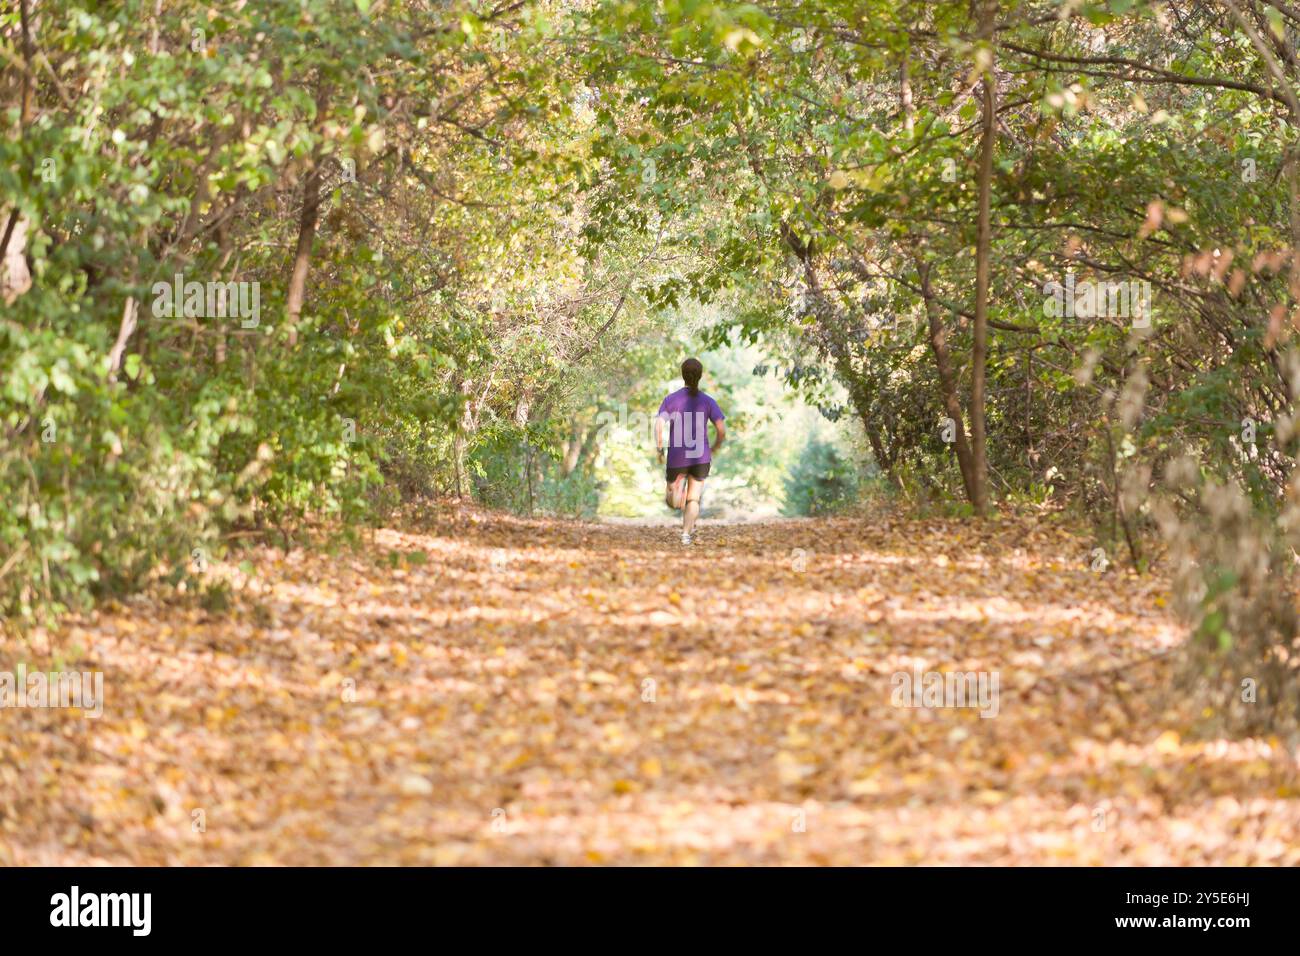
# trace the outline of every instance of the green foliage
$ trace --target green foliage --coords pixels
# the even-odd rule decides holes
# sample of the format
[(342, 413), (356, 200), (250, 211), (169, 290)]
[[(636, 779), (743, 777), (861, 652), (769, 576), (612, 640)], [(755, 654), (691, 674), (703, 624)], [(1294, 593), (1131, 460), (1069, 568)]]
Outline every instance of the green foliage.
[(787, 513), (801, 515), (823, 515), (842, 509), (856, 501), (862, 481), (862, 470), (855, 462), (846, 458), (835, 445), (818, 438), (811, 438), (805, 445), (793, 469), (786, 480), (785, 495)]
[[(494, 345), (524, 309), (509, 296), (494, 310), (484, 294), (505, 271), (500, 227), (511, 230), (509, 269), (562, 282), (578, 263), (554, 232), (555, 205), (525, 201), (504, 221), (502, 197), (563, 190), (571, 159), (548, 146), (569, 112), (569, 80), (521, 53), (550, 29), (540, 7), (502, 16), (467, 7), (407, 18), (406, 4), (375, 11), (322, 0), (203, 12), (179, 3), (90, 4), (31, 23), (40, 53), (29, 100), (19, 73), (6, 70), (0, 98), (8, 134), (0, 138), (0, 227), (22, 220), (32, 286), (8, 296), (0, 326), (0, 486), (9, 505), (0, 519), (0, 610), (28, 621), (185, 566), (197, 549), (210, 554), (228, 530), (292, 527), (324, 518), (362, 519), (392, 499), (377, 492), (386, 470), (403, 493), (435, 491), (445, 479), (452, 436), (478, 426), (463, 413), (482, 370), (502, 354)], [(253, 312), (158, 309), (160, 298), (179, 274), (182, 282), (245, 283), (259, 292)], [(15, 6), (0, 14), (6, 57), (23, 66), (23, 27)], [(511, 384), (544, 385), (556, 372), (544, 349), (519, 352), (532, 371)], [(293, 261), (299, 247), (307, 252), (302, 312), (291, 306)], [(590, 295), (567, 331), (578, 329), (604, 301)], [(542, 303), (552, 308), (584, 290), (562, 289)], [(477, 410), (512, 399), (493, 390)]]

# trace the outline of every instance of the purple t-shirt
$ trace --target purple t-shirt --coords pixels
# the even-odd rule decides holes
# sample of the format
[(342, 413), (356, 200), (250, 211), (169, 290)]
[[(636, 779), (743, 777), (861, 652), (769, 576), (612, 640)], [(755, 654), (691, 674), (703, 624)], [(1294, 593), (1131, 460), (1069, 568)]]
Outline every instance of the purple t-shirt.
[(717, 402), (703, 391), (693, 395), (684, 387), (664, 398), (657, 416), (666, 420), (667, 440), (667, 467), (676, 468), (711, 462), (711, 456), (708, 437), (708, 422), (724, 421), (725, 417)]

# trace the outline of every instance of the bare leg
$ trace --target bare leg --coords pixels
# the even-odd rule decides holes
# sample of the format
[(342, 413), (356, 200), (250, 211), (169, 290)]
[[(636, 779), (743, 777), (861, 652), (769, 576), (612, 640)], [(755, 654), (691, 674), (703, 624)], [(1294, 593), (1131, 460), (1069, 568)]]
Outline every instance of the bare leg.
[(700, 501), (703, 485), (702, 481), (693, 477), (688, 478), (687, 499), (683, 513), (683, 532), (688, 535), (693, 533), (694, 527), (700, 511)]
[(681, 510), (684, 506), (686, 495), (686, 485), (687, 477), (679, 476), (674, 481), (666, 483), (665, 501), (668, 506), (676, 510)]

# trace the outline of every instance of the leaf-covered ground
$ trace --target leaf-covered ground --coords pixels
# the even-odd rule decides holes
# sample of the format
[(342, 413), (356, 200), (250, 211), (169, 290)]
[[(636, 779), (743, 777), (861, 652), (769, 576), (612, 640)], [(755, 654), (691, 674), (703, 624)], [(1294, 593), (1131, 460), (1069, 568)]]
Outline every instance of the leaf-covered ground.
[[(1199, 737), (1169, 686), (1173, 663), (1164, 653), (1182, 639), (1158, 580), (1089, 570), (1089, 544), (1048, 523), (824, 520), (705, 527), (697, 547), (684, 552), (671, 528), (585, 524), (445, 511), (417, 531), (382, 530), (360, 551), (260, 549), (249, 554), (252, 576), (226, 564), (208, 572), (235, 585), (228, 610), (140, 599), (3, 650), (0, 667), (51, 666), (76, 654), (74, 667), (104, 671), (107, 703), (98, 721), (60, 710), (0, 710), (0, 864), (601, 864), (1300, 863), (1300, 788), (1295, 757), (1276, 741)], [(998, 672), (999, 711), (893, 707), (891, 675), (914, 669)]]

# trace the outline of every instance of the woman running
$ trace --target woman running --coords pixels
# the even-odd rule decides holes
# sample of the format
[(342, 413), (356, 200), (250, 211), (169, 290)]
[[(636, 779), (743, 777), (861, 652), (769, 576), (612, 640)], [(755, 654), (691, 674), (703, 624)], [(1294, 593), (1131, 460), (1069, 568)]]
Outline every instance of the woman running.
[[(698, 388), (704, 368), (698, 359), (689, 358), (680, 365), (685, 387), (670, 394), (663, 400), (655, 421), (655, 439), (660, 462), (665, 462), (665, 444), (667, 448), (665, 501), (671, 508), (683, 510), (682, 545), (690, 545), (696, 521), (699, 514), (703, 483), (710, 471), (711, 457), (725, 440), (724, 415), (716, 401)], [(716, 438), (711, 447), (708, 442), (707, 422), (713, 422)], [(668, 433), (665, 440), (665, 425)]]

